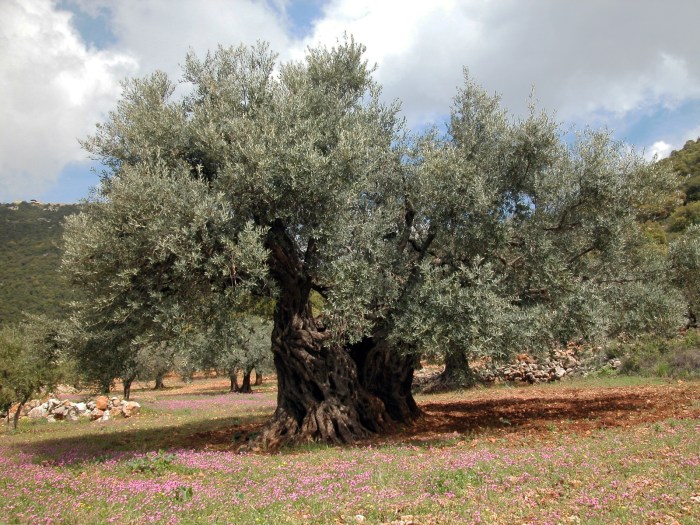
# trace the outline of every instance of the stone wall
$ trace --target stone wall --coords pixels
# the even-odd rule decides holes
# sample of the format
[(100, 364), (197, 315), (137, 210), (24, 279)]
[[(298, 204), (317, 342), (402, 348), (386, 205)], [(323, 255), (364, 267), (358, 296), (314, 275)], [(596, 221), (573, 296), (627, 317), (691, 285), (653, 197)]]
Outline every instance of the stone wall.
[[(113, 418), (131, 417), (138, 414), (141, 407), (139, 403), (132, 401), (128, 401), (115, 397), (100, 396), (85, 402), (74, 402), (67, 400), (61, 401), (50, 394), (46, 401), (35, 399), (30, 401), (23, 406), (20, 413), (20, 417), (27, 417), (31, 419), (38, 419), (45, 418), (48, 422), (63, 421), (77, 421), (84, 418), (94, 421), (107, 421)], [(12, 418), (18, 406), (14, 405), (9, 412), (9, 417)]]

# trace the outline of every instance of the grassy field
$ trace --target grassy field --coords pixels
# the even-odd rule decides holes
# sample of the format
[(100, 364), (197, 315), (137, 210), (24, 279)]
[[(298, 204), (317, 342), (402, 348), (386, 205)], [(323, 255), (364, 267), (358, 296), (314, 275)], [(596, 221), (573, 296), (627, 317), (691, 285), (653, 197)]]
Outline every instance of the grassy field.
[(418, 422), (374, 441), (351, 447), (307, 446), (273, 454), (239, 454), (236, 449), (274, 411), (275, 388), (266, 385), (252, 395), (227, 394), (225, 381), (206, 378), (188, 386), (173, 382), (162, 393), (137, 388), (132, 397), (145, 407), (140, 416), (102, 423), (21, 421), (18, 432), (0, 432), (0, 523), (65, 524), (314, 523), (352, 523), (435, 524), (439, 523), (700, 524), (700, 383), (614, 378), (533, 387), (500, 387), (417, 398), (426, 415)]

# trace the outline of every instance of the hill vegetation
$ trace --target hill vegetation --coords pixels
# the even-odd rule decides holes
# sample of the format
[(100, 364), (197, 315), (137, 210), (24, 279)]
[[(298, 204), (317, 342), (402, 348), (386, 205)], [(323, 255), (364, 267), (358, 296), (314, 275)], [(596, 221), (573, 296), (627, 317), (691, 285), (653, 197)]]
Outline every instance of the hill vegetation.
[(65, 218), (79, 211), (80, 206), (76, 204), (63, 205), (22, 202), (13, 204), (0, 204), (0, 326), (15, 323), (23, 320), (23, 313), (44, 314), (50, 317), (59, 317), (72, 293), (69, 285), (60, 278), (59, 270), (62, 247), (63, 223)]
[(672, 169), (682, 180), (682, 200), (680, 204), (670, 211), (669, 217), (664, 222), (665, 226), (669, 233), (673, 236), (685, 231), (689, 226), (700, 223), (700, 137), (696, 140), (690, 140), (686, 142), (682, 149), (672, 152), (670, 156), (661, 162), (670, 165)]

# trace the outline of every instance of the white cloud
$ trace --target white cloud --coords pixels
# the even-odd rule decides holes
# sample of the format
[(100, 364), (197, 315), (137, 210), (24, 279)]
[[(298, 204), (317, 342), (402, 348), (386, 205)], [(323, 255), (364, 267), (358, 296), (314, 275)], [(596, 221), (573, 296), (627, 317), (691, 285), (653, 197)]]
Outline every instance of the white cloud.
[(34, 198), (56, 184), (60, 171), (69, 164), (88, 160), (77, 141), (93, 132), (95, 123), (103, 119), (106, 112), (114, 107), (120, 91), (119, 82), (126, 77), (143, 75), (156, 69), (163, 69), (175, 78), (180, 76), (179, 65), (190, 48), (201, 54), (219, 45), (251, 44), (260, 39), (270, 40), (273, 50), (288, 50), (289, 43), (282, 20), (265, 2), (216, 0), (149, 0), (91, 1), (75, 0), (74, 4), (93, 16), (106, 7), (111, 13), (111, 30), (118, 41), (108, 49), (98, 50), (86, 45), (72, 24), (70, 12), (60, 10), (52, 0), (2, 0), (0, 6), (0, 96), (3, 101), (0, 112), (0, 201)]
[[(489, 91), (501, 93), (505, 107), (516, 113), (524, 113), (532, 87), (541, 106), (556, 111), (559, 119), (581, 123), (630, 125), (626, 118), (635, 114), (637, 126), (646, 114), (681, 107), (700, 96), (700, 34), (695, 27), (700, 17), (700, 1), (672, 2), (659, 14), (657, 0), (589, 0), (585, 2), (563, 2), (559, 0), (431, 0), (330, 0), (322, 5), (309, 36), (301, 40), (292, 37), (287, 0), (68, 0), (86, 13), (105, 14), (112, 38), (107, 49), (97, 50), (84, 44), (67, 14), (52, 0), (0, 0), (0, 140), (0, 200), (30, 196), (33, 189), (50, 185), (64, 165), (85, 158), (75, 138), (87, 136), (105, 111), (114, 107), (118, 94), (118, 79), (163, 69), (176, 79), (180, 73), (179, 65), (190, 47), (200, 54), (216, 47), (267, 40), (283, 60), (302, 57), (307, 46), (322, 43), (332, 46), (346, 32), (367, 46), (367, 59), (380, 65), (376, 74), (387, 100), (399, 99), (411, 127), (443, 119), (462, 80), (463, 67)], [(662, 143), (675, 145), (690, 131), (680, 128), (671, 136), (658, 132), (658, 152)]]
[(550, 110), (556, 110), (561, 119), (590, 121), (609, 114), (617, 117), (658, 105), (672, 107), (690, 97), (700, 97), (700, 55), (694, 52), (700, 45), (700, 36), (695, 27), (700, 15), (700, 2), (676, 2), (668, 5), (668, 13), (659, 16), (657, 1), (649, 0), (593, 0), (585, 2), (562, 2), (558, 0), (500, 0), (426, 1), (385, 0), (380, 3), (369, 0), (332, 0), (306, 43), (332, 43), (346, 30), (368, 46), (369, 58), (381, 64), (377, 75), (389, 97), (401, 99), (410, 122), (419, 123), (430, 116), (446, 113), (461, 78), (462, 66), (468, 67), (473, 77), (490, 91), (502, 93), (505, 106), (517, 113), (525, 111), (532, 86), (541, 105)]
[(236, 46), (242, 43), (250, 45), (261, 39), (270, 42), (273, 51), (282, 52), (289, 48), (290, 42), (283, 19), (268, 3), (249, 0), (208, 0), (204, 2), (197, 0), (122, 0), (107, 2), (111, 10), (112, 31), (118, 41), (115, 48), (139, 57), (139, 74), (143, 75), (157, 69), (163, 70), (174, 78), (179, 78), (181, 70), (179, 66), (190, 49), (201, 55), (219, 46)]
[(655, 160), (664, 158), (668, 157), (671, 152), (674, 149), (672, 145), (662, 140), (654, 143), (649, 149), (645, 151), (645, 157), (648, 160)]
[(71, 25), (69, 14), (56, 11), (49, 0), (26, 2), (17, 0), (0, 3), (0, 49), (4, 49), (0, 65), (0, 123), (0, 201), (22, 198), (26, 199), (43, 192), (55, 182), (61, 169), (68, 163), (87, 159), (82, 151), (76, 139), (85, 137), (106, 110), (112, 107), (119, 91), (118, 80), (135, 70), (135, 61), (127, 55), (87, 49)]

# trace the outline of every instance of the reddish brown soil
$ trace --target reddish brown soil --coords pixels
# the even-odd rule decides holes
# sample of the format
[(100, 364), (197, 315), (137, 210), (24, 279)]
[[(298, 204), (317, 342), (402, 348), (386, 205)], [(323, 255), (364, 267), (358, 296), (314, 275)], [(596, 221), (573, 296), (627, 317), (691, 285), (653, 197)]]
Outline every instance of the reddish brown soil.
[[(503, 439), (515, 443), (525, 443), (540, 440), (554, 439), (562, 435), (594, 435), (597, 429), (643, 425), (671, 418), (682, 419), (700, 419), (700, 381), (686, 382), (679, 381), (645, 386), (613, 387), (524, 386), (513, 388), (481, 388), (473, 391), (432, 396), (419, 403), (423, 416), (415, 422), (372, 440), (371, 444), (406, 442), (428, 442), (449, 439)], [(191, 436), (198, 445), (217, 448), (240, 445), (252, 434), (262, 429), (258, 422)], [(266, 382), (266, 389), (271, 387), (270, 382)]]
[(580, 388), (560, 386), (531, 386), (507, 389), (484, 389), (460, 395), (442, 395), (421, 404), (424, 415), (420, 420), (399, 432), (392, 440), (398, 437), (421, 440), (441, 438), (451, 435), (455, 437), (507, 437), (511, 439), (527, 439), (551, 437), (556, 433), (567, 433), (589, 435), (598, 429), (618, 427), (631, 427), (671, 418), (682, 419), (700, 419), (700, 382), (678, 382), (668, 384), (626, 387), (590, 387)]

